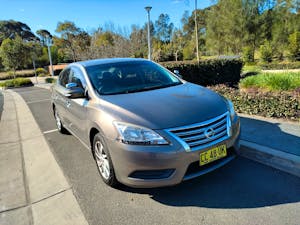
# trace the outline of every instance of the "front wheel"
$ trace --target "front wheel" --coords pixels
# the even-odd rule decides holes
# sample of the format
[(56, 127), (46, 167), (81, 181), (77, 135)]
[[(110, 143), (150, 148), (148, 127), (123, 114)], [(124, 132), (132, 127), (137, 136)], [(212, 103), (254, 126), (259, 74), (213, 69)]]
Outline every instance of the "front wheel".
[(103, 181), (110, 186), (115, 187), (118, 183), (115, 174), (111, 159), (106, 145), (103, 139), (99, 133), (97, 134), (96, 134), (93, 140), (93, 152), (94, 158), (96, 162), (99, 173)]

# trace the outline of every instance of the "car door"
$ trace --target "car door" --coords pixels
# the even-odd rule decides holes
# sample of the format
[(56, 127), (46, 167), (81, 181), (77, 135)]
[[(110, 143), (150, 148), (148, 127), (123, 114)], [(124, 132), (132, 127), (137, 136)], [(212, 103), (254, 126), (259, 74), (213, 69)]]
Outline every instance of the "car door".
[[(86, 119), (87, 121), (87, 106), (89, 102), (87, 97), (83, 98), (77, 98), (73, 99), (69, 98), (67, 104), (67, 111), (69, 116), (70, 122), (69, 127), (74, 134), (81, 139), (85, 139), (87, 137), (85, 137), (87, 133), (86, 131), (87, 127)], [(76, 83), (78, 87), (80, 87), (86, 90), (86, 82), (83, 74), (80, 68), (76, 67), (77, 66), (73, 66), (70, 68), (69, 79), (69, 83)]]
[(70, 82), (69, 81), (70, 68), (67, 68), (61, 72), (59, 76), (57, 84), (54, 86), (54, 90), (52, 94), (52, 98), (54, 102), (56, 109), (64, 126), (67, 128), (69, 127), (70, 120), (69, 119), (68, 113), (66, 108), (67, 108), (68, 99), (65, 95), (67, 89), (66, 88), (66, 84)]

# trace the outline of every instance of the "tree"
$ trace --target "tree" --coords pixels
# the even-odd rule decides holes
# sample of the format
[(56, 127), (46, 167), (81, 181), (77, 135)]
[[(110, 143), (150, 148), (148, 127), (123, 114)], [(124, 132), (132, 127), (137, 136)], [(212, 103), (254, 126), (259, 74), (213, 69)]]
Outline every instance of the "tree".
[(272, 47), (269, 41), (265, 40), (264, 44), (260, 46), (260, 50), (261, 60), (263, 62), (271, 62), (272, 60), (272, 51), (273, 53)]
[(21, 39), (29, 41), (32, 40), (36, 40), (37, 38), (31, 31), (31, 29), (24, 23), (17, 21), (11, 20), (5, 21), (7, 20), (4, 20), (0, 21), (0, 46), (3, 40), (8, 38), (12, 39), (18, 36), (22, 38)]
[(89, 34), (76, 26), (73, 22), (67, 21), (63, 22), (59, 22), (56, 29), (56, 32), (60, 34), (62, 36), (59, 38), (54, 38), (54, 43), (61, 48), (64, 49), (66, 54), (70, 54), (73, 61), (84, 58), (87, 50), (90, 45), (90, 41), (91, 41)]
[(171, 39), (172, 34), (174, 26), (173, 23), (170, 22), (170, 19), (168, 14), (160, 14), (158, 20), (155, 21), (155, 37), (159, 40), (165, 43), (169, 43)]
[[(130, 40), (131, 46), (131, 56), (139, 58), (143, 58), (147, 56), (147, 30), (139, 27), (137, 25), (133, 25), (131, 28)], [(146, 28), (146, 26), (143, 27)]]
[(218, 4), (213, 7), (210, 11), (208, 15), (207, 34), (208, 35), (207, 40), (213, 50), (218, 52), (218, 54), (238, 54), (241, 52), (243, 45), (243, 40), (245, 33), (245, 25), (244, 27), (245, 18), (243, 8), (243, 0), (219, 0)]
[(47, 42), (49, 38), (52, 38), (52, 36), (50, 32), (44, 29), (39, 29), (41, 30), (37, 30), (36, 33), (38, 35), (42, 45), (44, 46), (47, 45)]
[(3, 61), (3, 65), (8, 69), (13, 70), (14, 76), (15, 79), (15, 74), (16, 70), (24, 66), (26, 63), (28, 59), (29, 55), (29, 51), (28, 47), (24, 44), (21, 38), (21, 37), (18, 36), (14, 38), (16, 39), (6, 39), (2, 41), (0, 55)]
[(175, 31), (173, 33), (172, 40), (171, 44), (172, 44), (173, 53), (174, 55), (175, 61), (182, 60), (183, 56), (183, 50), (185, 42), (183, 32), (179, 29), (175, 29)]
[(289, 36), (288, 41), (289, 39), (289, 45), (288, 47), (291, 59), (300, 61), (300, 31), (296, 32), (295, 32)]
[(283, 55), (288, 46), (288, 41), (289, 35), (297, 31), (300, 31), (300, 17), (298, 13), (297, 12), (297, 1), (291, 0), (277, 0), (277, 3), (274, 8), (273, 13), (273, 18), (274, 22), (272, 28), (272, 46), (274, 46), (277, 52), (280, 53), (278, 57), (283, 58)]

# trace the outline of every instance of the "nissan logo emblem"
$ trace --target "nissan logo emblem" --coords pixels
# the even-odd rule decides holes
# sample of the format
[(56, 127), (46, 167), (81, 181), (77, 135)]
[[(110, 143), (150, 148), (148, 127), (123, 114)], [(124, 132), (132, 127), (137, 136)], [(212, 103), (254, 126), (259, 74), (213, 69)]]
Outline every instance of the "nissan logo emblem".
[(212, 138), (215, 134), (215, 132), (213, 128), (209, 128), (205, 130), (204, 132), (205, 136), (209, 139)]

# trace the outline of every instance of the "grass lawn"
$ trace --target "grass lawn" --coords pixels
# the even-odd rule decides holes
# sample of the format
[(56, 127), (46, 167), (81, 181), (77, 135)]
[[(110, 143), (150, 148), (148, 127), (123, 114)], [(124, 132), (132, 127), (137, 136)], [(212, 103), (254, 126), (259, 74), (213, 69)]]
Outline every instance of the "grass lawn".
[(249, 76), (241, 80), (239, 85), (241, 89), (256, 88), (262, 89), (270, 91), (292, 91), (298, 88), (300, 88), (300, 72), (284, 72), (280, 73), (258, 73), (257, 75)]
[(261, 68), (259, 66), (255, 65), (244, 65), (242, 69), (242, 73), (244, 74), (245, 73), (257, 73), (261, 72)]

